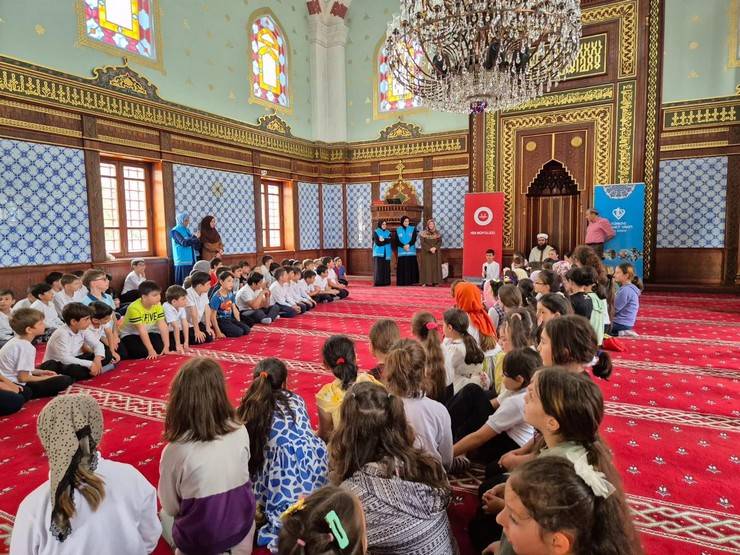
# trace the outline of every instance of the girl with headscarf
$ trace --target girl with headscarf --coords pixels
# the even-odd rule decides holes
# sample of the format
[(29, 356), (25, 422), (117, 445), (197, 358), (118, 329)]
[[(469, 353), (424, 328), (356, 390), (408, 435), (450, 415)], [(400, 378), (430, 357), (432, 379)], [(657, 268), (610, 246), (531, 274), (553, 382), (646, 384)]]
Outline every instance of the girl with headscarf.
[(220, 235), (216, 228), (216, 220), (212, 215), (207, 215), (201, 221), (200, 226), (201, 260), (210, 260), (216, 257), (221, 257), (224, 250), (224, 245)]
[(419, 280), (419, 273), (418, 264), (416, 256), (416, 247), (417, 233), (416, 226), (411, 224), (409, 217), (404, 215), (400, 220), (400, 225), (396, 230), (396, 242), (398, 255), (397, 268), (397, 286), (403, 286), (417, 284)]
[(170, 232), (172, 251), (174, 261), (175, 279), (176, 284), (182, 284), (192, 269), (196, 259), (196, 250), (200, 249), (200, 243), (197, 237), (191, 233), (187, 226), (189, 223), (189, 216), (187, 212), (181, 212), (176, 215), (176, 225)]
[(454, 295), (456, 307), (466, 312), (470, 321), (469, 333), (476, 339), (476, 341), (484, 352), (495, 349), (497, 341), (497, 336), (491, 320), (483, 306), (480, 288), (469, 282), (461, 282), (456, 286)]
[(429, 219), (424, 230), (420, 233), (421, 251), (420, 281), (423, 286), (429, 285), (434, 286), (442, 282), (441, 259), (441, 254), (440, 250), (442, 242), (441, 236), (436, 227), (436, 223), (433, 219)]
[(391, 282), (390, 264), (392, 256), (391, 237), (391, 233), (387, 228), (387, 222), (381, 219), (373, 233), (373, 281), (375, 286), (388, 286)]
[(161, 526), (157, 514), (156, 490), (137, 469), (130, 465), (104, 459), (97, 450), (104, 430), (102, 413), (96, 401), (90, 395), (72, 394), (55, 398), (40, 412), (37, 425), (39, 437), (48, 458), (49, 479), (26, 497), (20, 505), (11, 538), (10, 555), (103, 553), (148, 554), (155, 549), (161, 534)]

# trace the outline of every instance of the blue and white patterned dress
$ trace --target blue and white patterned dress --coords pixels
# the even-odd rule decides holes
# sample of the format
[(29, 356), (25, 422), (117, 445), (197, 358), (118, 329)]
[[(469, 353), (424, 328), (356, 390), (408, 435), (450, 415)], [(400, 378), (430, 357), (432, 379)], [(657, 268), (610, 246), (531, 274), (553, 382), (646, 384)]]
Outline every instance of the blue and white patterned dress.
[(264, 514), (267, 521), (258, 531), (257, 542), (259, 546), (269, 545), (270, 550), (275, 552), (277, 548), (277, 540), (281, 526), (280, 515), (301, 496), (307, 496), (313, 491), (325, 485), (328, 480), (328, 455), (325, 443), (314, 434), (304, 401), (299, 395), (286, 391), (294, 419), (288, 414), (284, 414), (279, 410), (275, 411), (265, 454), (265, 460), (262, 470), (252, 478), (256, 500), (264, 509)]

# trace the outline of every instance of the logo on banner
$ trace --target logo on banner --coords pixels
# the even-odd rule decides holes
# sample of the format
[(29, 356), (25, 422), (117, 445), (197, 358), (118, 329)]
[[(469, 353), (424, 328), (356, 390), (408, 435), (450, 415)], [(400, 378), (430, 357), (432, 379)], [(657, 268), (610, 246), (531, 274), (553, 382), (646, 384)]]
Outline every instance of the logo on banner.
[(486, 207), (480, 207), (474, 211), (473, 219), (477, 225), (482, 226), (487, 226), (492, 222), (494, 217), (493, 212), (490, 208)]
[(624, 216), (626, 212), (623, 208), (617, 207), (612, 212), (613, 216), (618, 220), (621, 220), (623, 216)]

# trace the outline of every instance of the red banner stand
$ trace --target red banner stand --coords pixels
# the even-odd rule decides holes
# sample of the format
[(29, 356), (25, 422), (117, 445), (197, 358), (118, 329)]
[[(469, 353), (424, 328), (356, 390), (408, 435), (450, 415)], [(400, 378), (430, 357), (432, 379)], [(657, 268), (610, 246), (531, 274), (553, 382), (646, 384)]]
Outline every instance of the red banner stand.
[(502, 266), (503, 248), (504, 192), (488, 192), (486, 193), (468, 193), (465, 197), (464, 222), (463, 257), (463, 277), (467, 280), (478, 282), (482, 281), (482, 266), (485, 261), (487, 250), (492, 248), (495, 252), (494, 259)]

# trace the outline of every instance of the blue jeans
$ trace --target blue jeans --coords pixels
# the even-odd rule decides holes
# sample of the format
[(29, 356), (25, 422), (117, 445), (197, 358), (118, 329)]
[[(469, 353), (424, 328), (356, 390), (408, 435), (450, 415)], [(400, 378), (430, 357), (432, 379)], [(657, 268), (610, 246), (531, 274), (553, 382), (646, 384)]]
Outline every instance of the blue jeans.
[(610, 335), (616, 335), (622, 331), (632, 330), (634, 328), (631, 326), (626, 326), (626, 325), (613, 322), (606, 330)]

